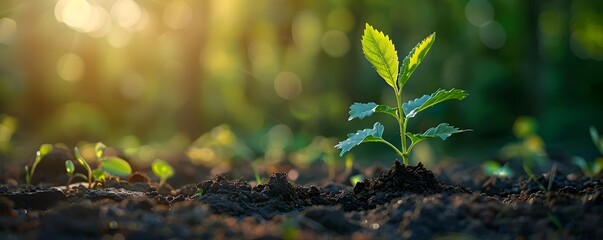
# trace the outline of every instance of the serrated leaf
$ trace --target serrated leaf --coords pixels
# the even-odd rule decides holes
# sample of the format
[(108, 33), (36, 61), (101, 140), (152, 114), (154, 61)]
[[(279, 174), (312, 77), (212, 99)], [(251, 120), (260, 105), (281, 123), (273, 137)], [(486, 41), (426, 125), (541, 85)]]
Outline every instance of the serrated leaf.
[(152, 170), (155, 175), (161, 179), (167, 179), (174, 175), (174, 171), (172, 167), (172, 166), (167, 163), (167, 162), (163, 160), (158, 159), (152, 163)]
[(408, 118), (412, 118), (418, 113), (424, 110), (441, 102), (448, 100), (456, 99), (461, 100), (465, 98), (468, 94), (463, 90), (457, 89), (443, 90), (445, 89), (440, 89), (430, 95), (425, 95), (419, 98), (404, 103), (402, 107), (405, 115)]
[(363, 53), (367, 59), (373, 66), (377, 72), (386, 82), (388, 84), (395, 89), (397, 88), (396, 84), (398, 76), (398, 70), (399, 62), (396, 50), (394, 45), (388, 36), (375, 29), (367, 23), (361, 41)]
[(446, 123), (442, 123), (438, 125), (438, 126), (430, 128), (423, 133), (416, 136), (417, 137), (430, 138), (434, 138), (438, 137), (442, 139), (443, 140), (445, 140), (453, 134), (468, 131), (472, 131), (469, 129), (462, 130), (450, 125)]
[(108, 173), (117, 176), (124, 177), (130, 175), (132, 172), (130, 164), (126, 161), (120, 158), (116, 157), (109, 157), (104, 159), (101, 163), (101, 169), (102, 169)]
[(91, 168), (90, 167), (85, 160), (81, 155), (80, 151), (79, 151), (78, 147), (74, 147), (74, 152), (76, 159), (80, 164), (81, 165), (89, 172), (91, 172)]
[(75, 168), (74, 163), (70, 160), (66, 160), (65, 163), (66, 171), (68, 175), (73, 175)]
[(400, 68), (400, 72), (399, 89), (403, 89), (402, 88), (415, 70), (425, 57), (433, 44), (434, 40), (435, 42), (436, 33), (434, 32), (413, 48), (408, 55), (404, 59)]
[(397, 118), (396, 113), (396, 108), (393, 108), (386, 105), (379, 105), (373, 102), (367, 103), (355, 103), (350, 106), (349, 116), (348, 121), (352, 120), (356, 118), (361, 119), (371, 116), (375, 112), (381, 113), (385, 113)]
[(384, 129), (383, 125), (377, 121), (372, 128), (357, 131), (356, 133), (350, 133), (347, 139), (338, 143), (335, 147), (341, 150), (340, 155), (341, 156), (352, 149), (354, 147), (358, 145), (367, 139), (371, 138), (374, 139), (381, 139)]
[(103, 155), (104, 150), (106, 149), (106, 145), (101, 142), (99, 142), (95, 145), (95, 149), (96, 157), (99, 159), (101, 159)]

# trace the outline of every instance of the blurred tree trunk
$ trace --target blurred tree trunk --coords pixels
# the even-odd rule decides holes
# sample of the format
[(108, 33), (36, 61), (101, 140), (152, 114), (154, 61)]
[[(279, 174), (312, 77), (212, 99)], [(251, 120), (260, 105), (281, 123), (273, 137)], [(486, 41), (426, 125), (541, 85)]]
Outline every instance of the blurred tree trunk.
[(180, 86), (180, 90), (183, 97), (184, 102), (179, 111), (178, 126), (178, 130), (193, 140), (200, 136), (204, 129), (203, 122), (203, 115), (201, 109), (201, 96), (199, 96), (200, 88), (203, 75), (201, 66), (204, 64), (204, 59), (200, 57), (207, 38), (206, 36), (208, 24), (208, 19), (209, 1), (196, 1), (191, 3), (194, 15), (193, 20), (186, 30), (188, 31), (185, 38), (182, 38), (183, 60), (183, 73)]

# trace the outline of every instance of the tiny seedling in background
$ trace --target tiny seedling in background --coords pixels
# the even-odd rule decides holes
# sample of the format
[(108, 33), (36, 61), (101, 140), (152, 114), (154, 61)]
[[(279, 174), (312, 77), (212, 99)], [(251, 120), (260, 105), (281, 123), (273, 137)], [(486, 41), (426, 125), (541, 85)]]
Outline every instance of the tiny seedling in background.
[[(435, 39), (435, 33), (430, 35), (411, 50), (400, 66), (396, 49), (388, 36), (366, 24), (361, 43), (364, 55), (378, 73), (394, 91), (398, 107), (392, 107), (385, 105), (380, 105), (373, 102), (365, 103), (354, 103), (350, 108), (350, 116), (348, 120), (361, 119), (370, 116), (374, 113), (384, 113), (396, 119), (399, 128), (401, 144), (400, 149), (382, 137), (384, 126), (377, 121), (372, 128), (364, 129), (348, 135), (348, 139), (338, 143), (335, 147), (341, 149), (340, 156), (346, 153), (359, 144), (367, 142), (379, 142), (390, 146), (403, 159), (403, 163), (407, 165), (410, 152), (417, 143), (429, 138), (440, 138), (444, 141), (453, 134), (470, 130), (461, 130), (446, 123), (442, 123), (435, 127), (430, 128), (423, 133), (413, 133), (407, 132), (407, 126), (409, 119), (414, 118), (418, 113), (444, 101), (455, 99), (462, 100), (468, 95), (464, 90), (456, 89), (445, 90), (440, 89), (430, 95), (426, 95), (402, 104), (402, 90), (407, 81), (429, 51)], [(406, 144), (408, 139), (411, 144)]]
[[(603, 169), (603, 157), (597, 157), (592, 163), (588, 163), (584, 158), (577, 156), (572, 157), (572, 163), (580, 168), (586, 176), (590, 176), (591, 177), (599, 175)], [(593, 142), (603, 156), (603, 139), (601, 139), (598, 132), (596, 128), (592, 127), (589, 129), (591, 138)]]
[(30, 186), (31, 180), (32, 178), (37, 166), (41, 161), (44, 156), (45, 156), (53, 150), (53, 146), (50, 144), (42, 144), (39, 149), (36, 153), (36, 157), (32, 165), (31, 172), (27, 164), (25, 167), (25, 172), (26, 184)]
[(88, 184), (89, 188), (93, 188), (93, 179), (95, 183), (104, 180), (105, 176), (105, 172), (116, 176), (123, 177), (130, 175), (132, 171), (130, 164), (126, 161), (118, 157), (110, 156), (112, 157), (105, 157), (104, 154), (105, 145), (99, 142), (95, 146), (95, 153), (100, 163), (98, 168), (93, 171), (86, 161), (82, 156), (78, 148), (74, 146), (74, 152), (77, 160), (86, 170), (88, 174), (86, 178), (88, 180)]
[(68, 160), (65, 161), (66, 172), (68, 176), (68, 180), (66, 185), (66, 189), (69, 189), (69, 187), (75, 176), (76, 177), (81, 177), (82, 179), (86, 179), (88, 178), (84, 175), (80, 173), (75, 173), (75, 166), (73, 162), (74, 161)]
[(487, 176), (508, 177), (512, 177), (513, 173), (512, 169), (508, 166), (508, 162), (501, 166), (498, 162), (490, 160), (482, 164), (482, 168), (485, 173)]
[(153, 162), (152, 166), (152, 170), (155, 175), (160, 179), (159, 184), (161, 187), (165, 182), (166, 180), (173, 176), (174, 172), (173, 167), (163, 160), (158, 159)]

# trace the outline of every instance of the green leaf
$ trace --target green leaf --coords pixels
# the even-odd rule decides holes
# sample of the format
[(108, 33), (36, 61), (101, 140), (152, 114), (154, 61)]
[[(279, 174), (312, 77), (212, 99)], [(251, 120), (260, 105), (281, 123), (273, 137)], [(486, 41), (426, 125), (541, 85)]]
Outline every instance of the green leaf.
[(438, 126), (430, 128), (423, 133), (421, 134), (414, 134), (414, 136), (412, 137), (419, 138), (434, 138), (438, 137), (442, 139), (443, 140), (445, 140), (453, 134), (468, 131), (472, 131), (469, 129), (461, 130), (457, 128), (446, 123), (442, 123), (438, 125)]
[(593, 142), (602, 155), (603, 153), (603, 141), (600, 137), (598, 132), (597, 129), (591, 126), (589, 130), (590, 132), (591, 138)]
[(574, 156), (571, 160), (573, 164), (577, 166), (582, 170), (585, 175), (591, 175), (591, 170), (584, 158), (576, 156)]
[(355, 133), (350, 133), (347, 139), (338, 143), (335, 147), (341, 150), (340, 155), (341, 157), (345, 153), (349, 151), (354, 147), (358, 145), (367, 139), (372, 140), (381, 138), (384, 130), (383, 124), (376, 122), (372, 129), (368, 129), (360, 130)]
[(170, 178), (174, 173), (172, 166), (167, 163), (167, 162), (163, 160), (158, 159), (153, 162), (152, 166), (152, 170), (155, 175), (164, 181), (166, 179)]
[(83, 179), (84, 180), (88, 180), (87, 176), (86, 176), (81, 173), (75, 173), (74, 176), (74, 178), (79, 177)]
[(95, 146), (95, 150), (96, 156), (98, 159), (101, 159), (103, 155), (104, 150), (106, 149), (106, 144), (105, 146), (102, 142), (98, 142)]
[(371, 63), (377, 72), (389, 85), (395, 89), (397, 88), (396, 83), (398, 76), (398, 71), (399, 62), (396, 50), (394, 45), (388, 36), (375, 29), (367, 23), (362, 38), (361, 43), (363, 52), (368, 61)]
[(423, 40), (423, 41), (416, 45), (404, 59), (400, 68), (400, 72), (399, 89), (403, 89), (402, 88), (415, 70), (425, 57), (433, 44), (436, 36), (435, 32), (429, 36)]
[(50, 144), (42, 144), (39, 149), (38, 154), (39, 155), (42, 157), (43, 157), (49, 153), (52, 152), (53, 148), (54, 147)]
[(124, 177), (130, 175), (132, 172), (130, 164), (126, 161), (120, 158), (116, 157), (109, 157), (104, 159), (101, 163), (101, 169), (102, 169), (108, 173), (117, 176)]
[(103, 180), (105, 179), (105, 171), (102, 169), (96, 169), (91, 172), (91, 174), (92, 178), (96, 181)]
[(461, 100), (465, 98), (468, 94), (464, 90), (456, 89), (446, 90), (440, 89), (430, 95), (425, 95), (419, 98), (404, 103), (402, 107), (406, 117), (411, 118), (415, 116), (418, 113), (426, 109), (439, 103), (447, 100), (456, 99)]
[(78, 147), (74, 147), (74, 153), (77, 160), (87, 171), (87, 172), (91, 172), (91, 168), (90, 167), (85, 160), (81, 155), (80, 151), (79, 151)]
[(361, 119), (371, 116), (375, 112), (381, 113), (385, 113), (397, 118), (396, 113), (397, 108), (393, 108), (386, 105), (378, 105), (372, 101), (368, 103), (355, 103), (350, 106), (349, 116), (348, 121), (352, 120), (356, 118)]
[(65, 163), (66, 171), (69, 176), (73, 175), (75, 168), (74, 163), (70, 160), (66, 160)]

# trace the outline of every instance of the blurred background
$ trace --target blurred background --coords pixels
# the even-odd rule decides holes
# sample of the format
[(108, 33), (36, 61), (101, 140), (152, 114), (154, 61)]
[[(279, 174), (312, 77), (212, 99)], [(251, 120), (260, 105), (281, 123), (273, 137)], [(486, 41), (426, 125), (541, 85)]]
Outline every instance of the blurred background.
[[(419, 132), (443, 122), (475, 131), (454, 136), (445, 142), (435, 140), (416, 148), (413, 162), (453, 157), (478, 162), (497, 156), (505, 145), (520, 140), (512, 128), (517, 119), (529, 119), (529, 128), (539, 136), (539, 146), (561, 157), (577, 155), (590, 159), (598, 154), (589, 137), (589, 126), (603, 130), (603, 61), (603, 2), (586, 0), (565, 1), (473, 0), (352, 1), (338, 0), (202, 0), (5, 0), (0, 2), (0, 161), (30, 161), (41, 143), (62, 143), (69, 147), (102, 141), (142, 160), (181, 153), (194, 162), (205, 163), (235, 156), (248, 160), (306, 162), (318, 159), (343, 162), (332, 147), (350, 132), (371, 127), (374, 121), (381, 121), (386, 127), (384, 138), (398, 144), (399, 140), (393, 120), (384, 116), (347, 122), (348, 106), (354, 102), (375, 102), (395, 105), (394, 94), (361, 54), (360, 39), (366, 22), (392, 37), (401, 60), (420, 41), (434, 31), (438, 34), (431, 51), (405, 87), (405, 102), (441, 88), (462, 88), (471, 94), (462, 102), (450, 101), (423, 113), (409, 124), (409, 130)], [(396, 155), (385, 146), (366, 144), (351, 151), (359, 161), (392, 160)]]

